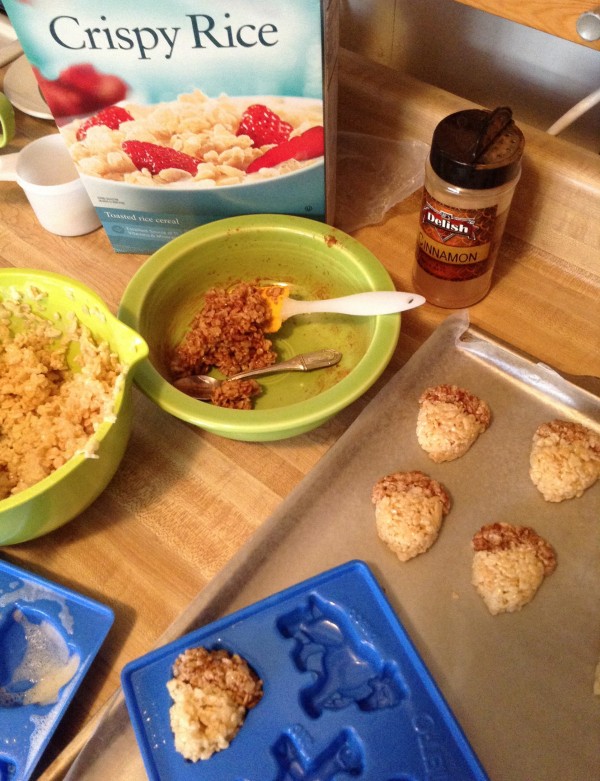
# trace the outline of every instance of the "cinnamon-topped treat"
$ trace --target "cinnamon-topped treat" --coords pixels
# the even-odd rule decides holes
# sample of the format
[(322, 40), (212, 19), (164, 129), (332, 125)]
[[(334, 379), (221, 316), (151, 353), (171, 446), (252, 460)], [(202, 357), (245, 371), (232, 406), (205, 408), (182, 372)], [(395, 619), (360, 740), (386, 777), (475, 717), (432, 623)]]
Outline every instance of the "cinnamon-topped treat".
[(378, 480), (372, 491), (372, 501), (375, 506), (376, 526), (380, 539), (388, 545), (401, 561), (406, 561), (428, 550), (437, 538), (444, 518), (450, 510), (451, 500), (447, 491), (440, 483), (420, 471), (392, 473)]
[(456, 459), (463, 455), (473, 444), (481, 433), (487, 429), (491, 421), (491, 413), (488, 404), (467, 390), (456, 385), (443, 384), (425, 389), (419, 399), (419, 408), (416, 431), (419, 444), (432, 460), (437, 463)]
[(173, 666), (173, 676), (166, 684), (173, 701), (169, 714), (176, 750), (189, 760), (194, 761), (208, 759), (216, 752), (226, 749), (243, 724), (247, 710), (254, 707), (262, 697), (262, 682), (244, 659), (223, 649), (211, 650), (201, 647), (187, 649), (178, 656)]
[(492, 615), (519, 610), (532, 600), (544, 579), (554, 571), (557, 564), (556, 555), (552, 546), (531, 528), (504, 523), (493, 523), (482, 527), (473, 537), (472, 546), (474, 553), (472, 565), (472, 582)]
[(600, 478), (600, 434), (578, 423), (557, 419), (540, 425), (534, 433), (530, 455), (530, 477), (547, 502), (560, 502), (567, 499), (579, 497)]

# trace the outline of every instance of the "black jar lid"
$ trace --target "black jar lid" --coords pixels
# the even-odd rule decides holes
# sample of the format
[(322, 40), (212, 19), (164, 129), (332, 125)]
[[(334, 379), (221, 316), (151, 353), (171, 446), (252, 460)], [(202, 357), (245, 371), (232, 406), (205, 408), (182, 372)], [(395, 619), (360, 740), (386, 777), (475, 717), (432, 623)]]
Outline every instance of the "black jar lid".
[(491, 111), (480, 109), (468, 109), (449, 115), (438, 124), (433, 135), (430, 157), (431, 166), (438, 176), (454, 185), (469, 189), (486, 189), (500, 186), (514, 178), (518, 173), (524, 146), (524, 136), (512, 119), (511, 108), (501, 107)]

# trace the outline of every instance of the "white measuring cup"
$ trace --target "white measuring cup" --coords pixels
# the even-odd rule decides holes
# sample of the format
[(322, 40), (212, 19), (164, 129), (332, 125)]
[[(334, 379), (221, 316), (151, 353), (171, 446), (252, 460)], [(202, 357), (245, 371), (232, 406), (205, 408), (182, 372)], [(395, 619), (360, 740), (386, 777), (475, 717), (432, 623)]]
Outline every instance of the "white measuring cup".
[(31, 142), (18, 153), (0, 155), (0, 181), (16, 181), (23, 190), (41, 225), (50, 232), (64, 236), (76, 236), (88, 233), (98, 228), (101, 224), (99, 217), (82, 182), (66, 145), (60, 134), (51, 134)]

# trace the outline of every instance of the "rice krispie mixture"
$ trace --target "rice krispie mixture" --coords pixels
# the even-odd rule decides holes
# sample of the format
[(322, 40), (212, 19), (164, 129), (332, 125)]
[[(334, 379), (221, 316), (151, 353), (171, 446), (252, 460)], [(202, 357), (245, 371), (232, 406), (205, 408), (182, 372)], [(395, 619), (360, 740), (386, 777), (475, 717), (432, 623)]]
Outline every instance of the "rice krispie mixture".
[[(264, 368), (273, 364), (277, 357), (272, 348), (272, 342), (265, 337), (265, 331), (272, 319), (272, 312), (268, 301), (257, 284), (239, 283), (228, 289), (215, 288), (207, 292), (202, 310), (197, 313), (183, 339), (173, 352), (170, 362), (170, 371), (174, 379), (197, 374), (207, 374), (215, 367), (227, 377), (248, 369)], [(259, 384), (251, 380), (224, 383), (211, 399), (214, 404), (237, 409), (251, 409), (251, 397), (256, 396), (260, 390)], [(281, 288), (274, 286), (268, 288), (269, 295), (276, 296)]]
[(261, 390), (259, 383), (252, 379), (239, 379), (224, 382), (213, 391), (211, 395), (211, 402), (215, 405), (225, 408), (251, 410), (252, 408), (252, 399), (260, 394)]
[(210, 651), (202, 647), (187, 649), (176, 660), (173, 667), (173, 678), (166, 683), (173, 702), (169, 714), (176, 750), (188, 760), (193, 762), (210, 758), (214, 753), (227, 748), (243, 724), (247, 711), (255, 706), (262, 697), (262, 682), (244, 659), (237, 654), (231, 654), (224, 650)]
[[(66, 334), (51, 322), (33, 313), (30, 306), (20, 301), (3, 300), (0, 304), (0, 499), (19, 492), (43, 479), (80, 451), (92, 456), (96, 444), (92, 438), (99, 425), (114, 415), (115, 387), (123, 369), (106, 343), (97, 344), (88, 330), (74, 318)], [(67, 359), (76, 346), (78, 353), (71, 362)]]
[(448, 492), (440, 483), (419, 471), (397, 472), (386, 476), (377, 481), (372, 490), (372, 501), (375, 506), (376, 526), (380, 539), (388, 545), (401, 561), (406, 561), (428, 550), (437, 538), (444, 518), (450, 510), (451, 502)]
[(504, 523), (495, 523), (482, 527), (472, 538), (472, 547), (474, 552), (472, 566), (472, 582), (492, 615), (519, 610), (532, 600), (545, 577), (553, 573), (557, 564), (556, 555), (551, 545), (531, 528)]
[[(127, 103), (105, 109), (102, 119), (75, 120), (60, 129), (79, 170), (86, 175), (137, 185), (156, 186), (196, 185), (200, 188), (233, 185), (270, 178), (302, 168), (313, 161), (297, 155), (274, 166), (261, 167), (255, 172), (247, 173), (249, 166), (273, 147), (283, 135), (276, 133), (263, 137), (239, 131), (244, 115), (252, 101), (223, 95), (213, 99), (197, 90), (179, 96), (177, 100), (150, 105)], [(300, 137), (309, 130), (323, 125), (323, 109), (321, 100), (310, 104), (280, 97), (264, 98), (265, 107), (276, 114), (279, 125), (286, 127), (285, 142)], [(140, 148), (155, 159), (161, 156), (160, 148), (174, 151), (164, 153), (160, 166), (138, 164)]]
[(463, 455), (490, 425), (491, 413), (487, 403), (468, 391), (455, 385), (444, 384), (427, 389), (420, 395), (416, 431), (419, 444), (432, 460), (437, 463), (456, 459)]
[(530, 454), (530, 478), (547, 502), (560, 502), (567, 499), (579, 497), (600, 478), (600, 435), (581, 424), (560, 420), (553, 420), (539, 426), (534, 434)]

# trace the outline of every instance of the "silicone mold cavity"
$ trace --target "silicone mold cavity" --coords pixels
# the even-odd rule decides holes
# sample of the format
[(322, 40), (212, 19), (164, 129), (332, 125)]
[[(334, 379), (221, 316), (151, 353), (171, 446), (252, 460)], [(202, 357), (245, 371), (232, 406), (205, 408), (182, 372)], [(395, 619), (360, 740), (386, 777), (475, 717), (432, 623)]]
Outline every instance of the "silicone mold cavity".
[[(17, 677), (17, 672), (27, 653), (30, 642), (27, 637), (27, 627), (39, 627), (45, 624), (48, 628), (48, 632), (56, 636), (54, 642), (63, 645), (67, 654), (71, 656), (73, 652), (69, 642), (69, 637), (60, 623), (52, 620), (40, 610), (27, 606), (23, 606), (16, 602), (12, 610), (6, 611), (6, 615), (0, 623), (0, 708), (20, 707), (24, 705), (24, 698), (28, 690), (34, 686), (35, 680), (30, 676)], [(39, 652), (41, 652), (39, 637), (35, 643)]]
[(361, 618), (337, 605), (314, 594), (301, 606), (279, 619), (277, 626), (283, 637), (295, 639), (295, 648), (292, 652), (292, 658), (298, 670), (312, 673), (315, 677), (315, 682), (301, 690), (300, 699), (307, 713), (314, 718), (319, 717), (325, 709), (338, 710), (356, 704), (360, 710), (371, 711), (394, 707), (406, 696), (406, 689), (396, 664), (383, 659), (371, 640), (368, 626)]
[[(9, 708), (21, 706), (25, 687), (22, 681), (18, 687), (13, 680), (14, 673), (25, 654), (26, 646), (25, 632), (21, 623), (18, 619), (19, 614), (28, 615), (29, 611), (15, 607), (15, 609), (7, 613), (0, 624), (0, 708)], [(4, 778), (0, 774), (0, 779)]]
[(345, 775), (350, 777), (361, 776), (364, 768), (364, 749), (354, 730), (350, 729), (342, 729), (330, 743), (323, 748), (316, 745), (311, 735), (300, 726), (296, 726), (283, 733), (272, 750), (280, 769), (275, 781), (332, 781)]
[(15, 765), (11, 762), (6, 760), (0, 756), (0, 781), (11, 781), (15, 776)]

